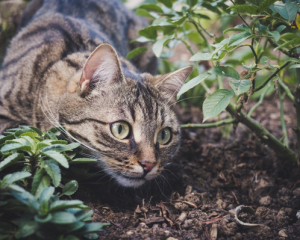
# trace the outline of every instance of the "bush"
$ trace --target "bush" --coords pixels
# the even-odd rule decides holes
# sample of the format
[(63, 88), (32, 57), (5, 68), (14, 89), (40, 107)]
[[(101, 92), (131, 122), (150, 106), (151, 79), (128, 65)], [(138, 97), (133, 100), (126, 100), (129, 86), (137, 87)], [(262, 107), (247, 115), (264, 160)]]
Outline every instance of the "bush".
[[(151, 19), (151, 25), (139, 31), (140, 37), (134, 41), (141, 42), (153, 42), (152, 48), (156, 56), (162, 58), (162, 65), (161, 70), (167, 72), (174, 69), (174, 65), (165, 59), (172, 56), (174, 47), (180, 43), (184, 44), (192, 56), (189, 61), (193, 62), (195, 67), (190, 80), (186, 82), (178, 94), (178, 100), (182, 95), (194, 104), (202, 106), (204, 117), (203, 122), (216, 116), (225, 110), (229, 113), (226, 118), (216, 122), (201, 124), (191, 124), (183, 125), (182, 128), (193, 127), (204, 128), (241, 123), (245, 125), (259, 137), (263, 143), (267, 144), (275, 151), (293, 162), (298, 162), (298, 156), (289, 146), (288, 136), (284, 119), (283, 99), (286, 96), (294, 102), (297, 114), (297, 125), (295, 131), (298, 141), (298, 155), (300, 151), (300, 63), (298, 50), (300, 46), (300, 26), (299, 1), (295, 0), (284, 1), (266, 0), (237, 0), (233, 1), (221, 0), (216, 1), (184, 0), (155, 0), (147, 1), (136, 10), (137, 14)], [(276, 139), (271, 133), (252, 118), (252, 114), (261, 103), (266, 95), (270, 94), (276, 90), (280, 105), (280, 115), (282, 126), (282, 138)], [(247, 114), (242, 108), (250, 98), (259, 100)], [(133, 50), (126, 56), (131, 59), (148, 49), (144, 47)], [(176, 67), (188, 65), (188, 61), (181, 61)], [(223, 82), (229, 78), (229, 86), (225, 90)], [(238, 25), (231, 27), (230, 24), (239, 21)], [(280, 57), (276, 56), (278, 52), (283, 53)], [(213, 93), (210, 87), (217, 89)]]
[(78, 143), (69, 143), (56, 137), (60, 135), (59, 129), (55, 128), (51, 129), (47, 132), (43, 132), (33, 127), (20, 126), (20, 128), (10, 129), (0, 136), (0, 228), (0, 239), (13, 238), (40, 239), (62, 239), (75, 240), (82, 236), (88, 239), (95, 239), (99, 237), (95, 232), (102, 231), (102, 227), (109, 224), (105, 223), (87, 223), (92, 219), (93, 211), (81, 201), (77, 200), (61, 200), (60, 198), (65, 195), (69, 196), (75, 193), (78, 188), (78, 182), (73, 180), (64, 185), (60, 191), (59, 188), (62, 184), (61, 167), (66, 168), (75, 163), (82, 163), (95, 162), (95, 159), (81, 158), (75, 158), (80, 151)]

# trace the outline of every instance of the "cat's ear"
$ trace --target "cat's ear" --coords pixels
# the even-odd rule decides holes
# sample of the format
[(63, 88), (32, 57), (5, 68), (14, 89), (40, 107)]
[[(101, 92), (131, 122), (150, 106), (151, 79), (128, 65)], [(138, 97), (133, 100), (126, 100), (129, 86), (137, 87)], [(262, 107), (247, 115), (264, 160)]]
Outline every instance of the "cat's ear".
[(165, 98), (169, 99), (170, 102), (175, 101), (177, 96), (177, 94), (187, 78), (192, 71), (193, 69), (192, 65), (178, 70), (161, 76), (157, 76), (155, 79), (154, 85), (158, 88)]
[(120, 62), (117, 54), (114, 48), (110, 44), (104, 43), (96, 48), (89, 57), (84, 65), (82, 73), (79, 84), (82, 92), (84, 94), (88, 93), (91, 90), (98, 84), (111, 85), (116, 83), (120, 83), (124, 81), (124, 77), (121, 68)]

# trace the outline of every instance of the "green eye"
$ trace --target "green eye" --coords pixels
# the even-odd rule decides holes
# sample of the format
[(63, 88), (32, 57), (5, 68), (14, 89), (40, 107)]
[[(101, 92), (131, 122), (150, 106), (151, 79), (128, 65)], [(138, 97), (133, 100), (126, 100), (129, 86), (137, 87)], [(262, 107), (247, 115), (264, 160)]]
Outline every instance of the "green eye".
[(114, 136), (119, 139), (124, 139), (129, 137), (130, 132), (130, 128), (128, 123), (121, 121), (110, 124), (112, 125), (111, 126), (111, 131)]
[(165, 145), (169, 143), (171, 139), (171, 132), (169, 128), (165, 128), (163, 129), (158, 133), (157, 138), (157, 142), (162, 145)]

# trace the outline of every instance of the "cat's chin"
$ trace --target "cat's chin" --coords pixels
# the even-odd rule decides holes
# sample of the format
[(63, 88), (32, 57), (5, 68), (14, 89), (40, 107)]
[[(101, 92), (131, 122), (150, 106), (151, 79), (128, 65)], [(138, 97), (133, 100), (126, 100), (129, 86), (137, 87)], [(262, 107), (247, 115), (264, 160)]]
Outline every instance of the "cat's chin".
[(130, 177), (117, 174), (113, 173), (113, 176), (119, 184), (125, 187), (131, 187), (135, 188), (139, 187), (145, 183), (147, 181), (144, 178), (140, 177)]

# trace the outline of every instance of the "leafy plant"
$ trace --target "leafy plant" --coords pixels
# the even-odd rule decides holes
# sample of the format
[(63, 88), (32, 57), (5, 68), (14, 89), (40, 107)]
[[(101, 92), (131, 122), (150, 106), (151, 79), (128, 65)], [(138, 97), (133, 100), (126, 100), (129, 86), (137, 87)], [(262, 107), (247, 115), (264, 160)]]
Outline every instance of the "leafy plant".
[[(229, 124), (243, 123), (260, 138), (262, 142), (268, 145), (275, 151), (293, 161), (298, 162), (298, 155), (290, 148), (283, 113), (283, 99), (286, 95), (294, 102), (297, 114), (297, 126), (295, 130), (298, 141), (298, 154), (300, 154), (300, 64), (299, 56), (300, 38), (299, 30), (300, 26), (299, 1), (295, 0), (282, 1), (268, 0), (235, 0), (230, 1), (224, 0), (213, 1), (189, 0), (154, 0), (147, 1), (136, 10), (137, 14), (151, 19), (151, 25), (139, 31), (140, 37), (134, 41), (141, 42), (152, 42), (153, 54), (163, 59), (163, 70), (172, 70), (172, 65), (165, 58), (171, 56), (174, 48), (178, 43), (183, 43), (192, 56), (189, 61), (193, 62), (195, 67), (190, 79), (178, 93), (178, 99), (183, 95), (188, 98), (206, 94), (207, 96), (204, 101), (197, 99), (193, 102), (201, 103), (203, 110), (204, 117), (203, 121), (213, 118), (225, 110), (229, 113), (226, 119), (211, 123), (182, 125), (182, 128), (191, 127), (214, 127)], [(282, 127), (282, 139), (277, 139), (250, 116), (261, 103), (266, 95), (277, 91), (280, 104), (280, 115)], [(255, 98), (259, 97), (259, 102), (247, 113), (242, 109), (250, 97)], [(142, 48), (134, 50), (128, 54), (131, 58), (148, 49)], [(241, 23), (231, 28), (230, 23), (238, 18)], [(229, 81), (228, 89), (224, 89), (224, 81)], [(183, 61), (182, 65), (188, 65), (188, 61)], [(210, 88), (212, 86), (216, 89), (213, 93)], [(284, 53), (278, 57), (278, 52)], [(208, 32), (216, 29), (214, 33)]]
[[(0, 239), (12, 238), (41, 239), (63, 239), (74, 240), (83, 237), (90, 239), (95, 239), (99, 237), (95, 232), (101, 231), (103, 226), (108, 225), (105, 223), (87, 223), (92, 219), (93, 211), (81, 201), (77, 200), (61, 200), (60, 198), (65, 195), (69, 196), (75, 193), (78, 188), (78, 182), (73, 180), (64, 185), (60, 192), (57, 188), (62, 185), (61, 167), (67, 168), (74, 163), (79, 163), (94, 162), (96, 159), (80, 158), (75, 158), (76, 153), (80, 152), (79, 143), (69, 143), (56, 137), (60, 135), (59, 130), (55, 128), (51, 129), (47, 132), (43, 132), (36, 128), (32, 127), (21, 126), (20, 128), (10, 129), (0, 136), (0, 155), (1, 159), (0, 164), (0, 190)], [(4, 168), (6, 173), (8, 169), (13, 173), (4, 175)]]

